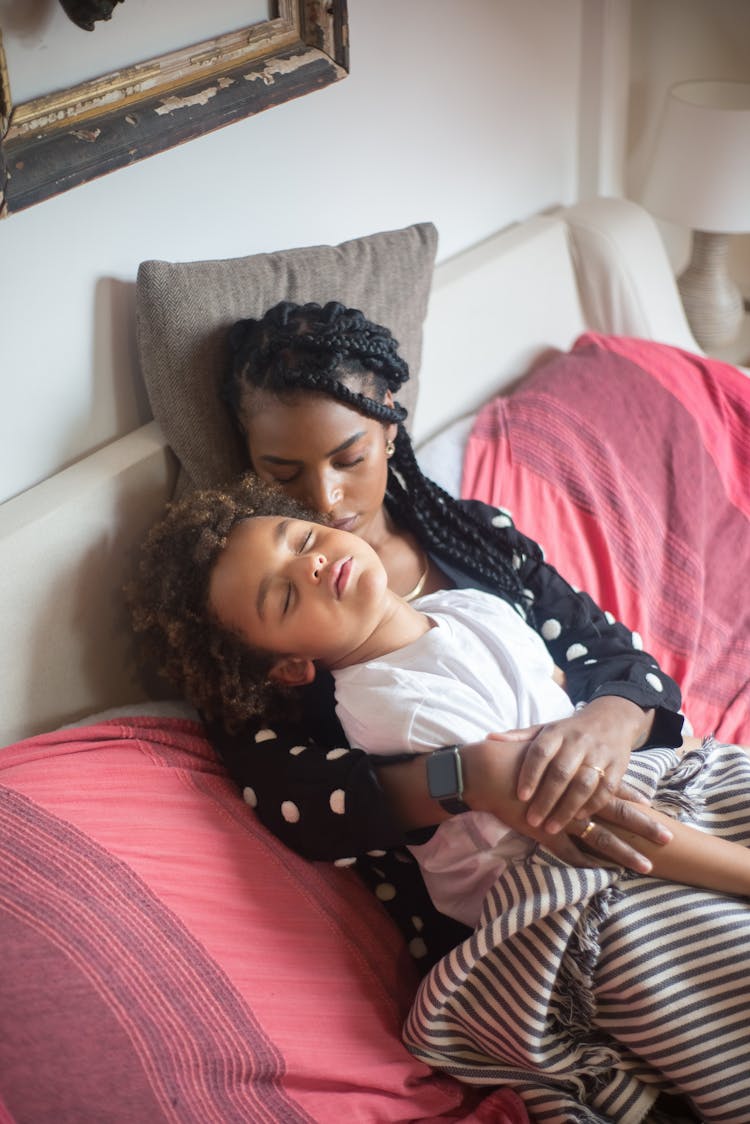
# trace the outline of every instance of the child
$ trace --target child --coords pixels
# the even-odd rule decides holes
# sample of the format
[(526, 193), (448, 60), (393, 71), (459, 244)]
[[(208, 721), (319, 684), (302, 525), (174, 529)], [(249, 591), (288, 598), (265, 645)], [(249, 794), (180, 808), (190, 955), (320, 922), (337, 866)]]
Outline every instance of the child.
[[(408, 1044), (424, 1059), (480, 1083), (509, 1083), (523, 1092), (553, 1085), (561, 1105), (572, 1087), (598, 1107), (617, 1102), (628, 1108), (610, 1119), (634, 1120), (650, 1107), (659, 1089), (686, 1092), (710, 1121), (721, 1057), (723, 1119), (750, 1119), (750, 1095), (744, 1073), (734, 1081), (731, 1060), (750, 1051), (750, 1016), (742, 982), (722, 999), (737, 1005), (729, 1026), (715, 1000), (728, 969), (720, 963), (730, 941), (732, 972), (740, 982), (750, 968), (750, 904), (719, 895), (750, 897), (750, 861), (740, 795), (750, 793), (750, 763), (743, 752), (707, 745), (680, 762), (674, 751), (647, 751), (634, 763), (645, 791), (671, 806), (681, 806), (714, 835), (669, 819), (673, 839), (653, 852), (654, 879), (623, 878), (621, 870), (574, 871), (540, 851), (531, 857), (529, 841), (507, 830), (486, 807), (447, 820), (418, 854), (435, 900), (479, 928), (448, 960), (459, 957), (446, 978), (439, 965), (427, 977), (408, 1024)], [(531, 724), (570, 712), (571, 704), (554, 679), (554, 666), (542, 643), (516, 612), (499, 599), (470, 590), (436, 593), (410, 605), (390, 591), (378, 556), (364, 540), (321, 523), (276, 491), (248, 477), (233, 490), (199, 493), (171, 510), (146, 543), (135, 595), (134, 621), (169, 676), (205, 711), (240, 719), (271, 704), (273, 683), (285, 690), (311, 682), (317, 662), (333, 671), (339, 714), (353, 740), (374, 752), (407, 747), (426, 751), (460, 735), (468, 742), (492, 729)], [(643, 964), (616, 969), (617, 995), (628, 995), (628, 1016), (608, 1017), (595, 970), (606, 960), (607, 941), (633, 939), (660, 966), (642, 999)], [(648, 1024), (659, 997), (673, 985), (702, 1009), (703, 1033), (712, 1039), (712, 1060), (689, 1064), (683, 1054), (695, 1031), (693, 1015), (677, 1010), (666, 1037)], [(541, 1023), (504, 998), (505, 988), (532, 974), (534, 999), (546, 1013)], [(679, 924), (670, 911), (652, 921), (641, 899), (655, 904), (676, 893), (682, 904)], [(486, 999), (488, 962), (495, 999), (475, 1027), (461, 1005)], [(686, 954), (683, 936), (690, 925), (706, 933), (703, 944)], [(732, 822), (721, 822), (722, 800), (736, 805)], [(721, 894), (690, 891), (659, 879), (714, 889)], [(721, 795), (721, 770), (734, 770)], [(551, 932), (561, 939), (553, 956), (549, 946)], [(559, 1004), (575, 1010), (560, 1022)], [(552, 959), (557, 966), (551, 974), (540, 966)], [(517, 890), (521, 895), (517, 909), (508, 908)], [(706, 797), (708, 813), (693, 807)], [(720, 837), (722, 829), (744, 846)], [(627, 910), (631, 893), (638, 908)]]

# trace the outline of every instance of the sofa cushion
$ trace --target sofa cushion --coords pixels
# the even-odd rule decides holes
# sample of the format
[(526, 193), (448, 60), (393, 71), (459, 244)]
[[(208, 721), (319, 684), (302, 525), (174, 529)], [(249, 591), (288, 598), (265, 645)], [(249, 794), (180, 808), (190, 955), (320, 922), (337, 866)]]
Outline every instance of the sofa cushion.
[(193, 1121), (383, 1121), (463, 1119), (475, 1098), (450, 1078), (433, 1074), (400, 1043), (401, 1025), (416, 986), (415, 969), (404, 942), (378, 902), (350, 870), (304, 862), (265, 831), (225, 774), (196, 721), (139, 717), (44, 734), (3, 749), (0, 765), (0, 1101), (11, 1120), (63, 1124)]

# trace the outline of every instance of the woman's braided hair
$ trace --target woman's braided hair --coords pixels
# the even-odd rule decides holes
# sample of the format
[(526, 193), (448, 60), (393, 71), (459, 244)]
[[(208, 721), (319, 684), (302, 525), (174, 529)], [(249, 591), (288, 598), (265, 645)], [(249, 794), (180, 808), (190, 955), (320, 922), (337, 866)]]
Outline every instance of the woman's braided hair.
[(248, 474), (226, 488), (199, 490), (168, 506), (162, 519), (151, 528), (143, 542), (133, 578), (125, 590), (142, 658), (207, 717), (219, 719), (230, 729), (257, 715), (272, 716), (282, 701), (287, 712), (293, 695), (280, 686), (268, 682), (267, 675), (277, 654), (251, 647), (215, 617), (208, 600), (210, 576), (233, 528), (240, 522), (257, 516), (276, 515), (322, 522), (319, 514), (310, 512), (277, 487)]
[(362, 312), (337, 303), (300, 305), (285, 301), (271, 308), (262, 318), (241, 320), (230, 331), (231, 362), (224, 379), (222, 394), (240, 431), (244, 394), (253, 387), (283, 398), (303, 392), (318, 392), (329, 396), (386, 425), (396, 422), (398, 426), (394, 455), (390, 461), (385, 502), (397, 525), (412, 532), (424, 549), (432, 549), (491, 588), (505, 591), (516, 606), (530, 609), (515, 568), (512, 536), (494, 532), (420, 471), (404, 421), (407, 412), (397, 404), (390, 408), (384, 401), (386, 389), (395, 396), (409, 376), (408, 366), (398, 352), (398, 343), (387, 328), (367, 320)]

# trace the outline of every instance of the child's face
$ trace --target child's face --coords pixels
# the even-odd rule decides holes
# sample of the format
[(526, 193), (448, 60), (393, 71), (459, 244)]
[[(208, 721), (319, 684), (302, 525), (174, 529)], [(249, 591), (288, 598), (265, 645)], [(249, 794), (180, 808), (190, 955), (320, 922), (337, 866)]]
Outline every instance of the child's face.
[(329, 668), (359, 661), (359, 652), (382, 620), (387, 592), (387, 576), (378, 556), (364, 540), (343, 530), (304, 521), (273, 516), (252, 518), (236, 525), (212, 572), (209, 589), (209, 603), (221, 622), (240, 634), (252, 647), (305, 660), (318, 660)]

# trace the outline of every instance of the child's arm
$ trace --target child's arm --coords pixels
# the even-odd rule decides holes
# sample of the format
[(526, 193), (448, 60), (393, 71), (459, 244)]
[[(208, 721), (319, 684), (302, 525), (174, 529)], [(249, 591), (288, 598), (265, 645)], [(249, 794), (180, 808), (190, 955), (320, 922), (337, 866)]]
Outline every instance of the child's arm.
[(607, 828), (627, 844), (637, 844), (639, 850), (652, 861), (652, 874), (660, 878), (732, 895), (750, 897), (750, 850), (743, 846), (707, 833), (650, 808), (651, 816), (666, 826), (672, 832), (672, 839), (660, 847), (615, 825), (609, 824)]
[[(664, 845), (657, 846), (617, 824), (609, 823), (606, 827), (625, 843), (636, 843), (640, 852), (652, 861), (652, 874), (658, 877), (722, 893), (740, 896), (750, 896), (750, 850), (744, 846), (707, 833), (671, 817), (651, 807), (649, 814), (672, 833), (672, 839)], [(684, 737), (681, 749), (677, 751), (680, 755), (700, 745), (700, 738)]]

